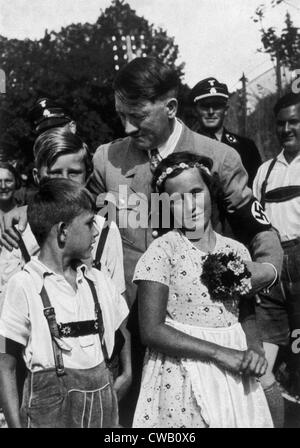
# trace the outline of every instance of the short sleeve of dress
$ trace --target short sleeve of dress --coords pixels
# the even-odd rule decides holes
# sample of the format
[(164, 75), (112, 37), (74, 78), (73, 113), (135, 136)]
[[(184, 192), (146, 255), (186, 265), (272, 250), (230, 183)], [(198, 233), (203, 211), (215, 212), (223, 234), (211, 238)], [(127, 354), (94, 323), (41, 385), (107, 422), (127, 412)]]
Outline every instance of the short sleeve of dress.
[(137, 264), (134, 275), (133, 280), (135, 282), (142, 280), (154, 281), (169, 286), (171, 271), (175, 253), (172, 239), (166, 235), (156, 240), (154, 240), (142, 257), (140, 259)]
[(237, 254), (243, 259), (241, 260), (248, 261), (252, 261), (251, 256), (247, 248), (242, 244), (238, 242), (236, 242), (236, 247), (235, 247)]

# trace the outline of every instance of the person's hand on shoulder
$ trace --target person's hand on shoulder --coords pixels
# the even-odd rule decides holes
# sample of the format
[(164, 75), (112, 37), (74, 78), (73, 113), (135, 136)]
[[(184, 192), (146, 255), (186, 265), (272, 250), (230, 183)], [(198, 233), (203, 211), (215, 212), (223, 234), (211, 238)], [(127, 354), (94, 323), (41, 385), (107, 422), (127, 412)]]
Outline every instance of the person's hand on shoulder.
[(27, 223), (27, 206), (24, 206), (16, 208), (5, 214), (0, 215), (0, 244), (8, 250), (10, 251), (14, 248), (18, 249), (19, 245), (19, 236), (14, 228), (14, 224), (21, 233), (25, 230)]

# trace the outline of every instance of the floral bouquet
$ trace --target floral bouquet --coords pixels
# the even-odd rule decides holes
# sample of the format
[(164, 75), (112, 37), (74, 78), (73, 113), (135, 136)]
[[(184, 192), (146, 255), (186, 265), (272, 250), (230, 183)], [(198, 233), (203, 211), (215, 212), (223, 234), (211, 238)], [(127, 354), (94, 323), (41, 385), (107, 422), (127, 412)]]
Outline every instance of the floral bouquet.
[(201, 277), (201, 280), (208, 290), (212, 299), (218, 301), (223, 301), (232, 299), (239, 295), (245, 295), (251, 290), (251, 274), (246, 265), (238, 254), (233, 251), (228, 251), (227, 253), (221, 252), (208, 255), (204, 257), (203, 269)]

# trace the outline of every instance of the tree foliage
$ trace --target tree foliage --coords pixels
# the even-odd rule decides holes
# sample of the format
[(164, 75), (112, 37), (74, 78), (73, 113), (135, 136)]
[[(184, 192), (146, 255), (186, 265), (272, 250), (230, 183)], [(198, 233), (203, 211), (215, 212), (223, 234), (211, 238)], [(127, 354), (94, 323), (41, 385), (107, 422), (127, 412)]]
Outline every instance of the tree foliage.
[[(158, 56), (174, 67), (181, 77), (183, 66), (175, 65), (178, 57), (178, 48), (173, 38), (168, 36), (164, 30), (155, 26), (136, 14), (124, 0), (113, 0), (111, 6), (104, 11), (100, 11), (100, 16), (94, 24), (72, 24), (56, 32), (46, 30), (43, 38), (39, 40), (24, 40), (10, 39), (0, 36), (0, 67), (5, 71), (7, 80), (6, 93), (0, 97), (1, 129), (2, 139), (11, 142), (17, 149), (17, 156), (24, 155), (27, 162), (31, 157), (33, 139), (28, 118), (28, 111), (38, 97), (49, 97), (57, 100), (69, 109), (77, 122), (80, 134), (93, 150), (100, 144), (121, 136), (123, 131), (114, 109), (112, 83), (116, 73), (115, 67), (117, 54), (119, 66), (127, 62), (128, 50), (123, 48), (125, 43), (123, 39), (128, 35), (135, 38), (131, 49), (135, 55), (145, 55)], [(118, 50), (113, 49), (117, 46)]]
[[(263, 24), (263, 20), (265, 16), (265, 10), (264, 5), (260, 5), (255, 12), (253, 20), (260, 23), (261, 41), (263, 45), (263, 49), (258, 50), (269, 54), (272, 61), (277, 60), (282, 65), (292, 70), (294, 70), (300, 66), (300, 33), (299, 28), (294, 26), (289, 12), (286, 13), (284, 24), (285, 25), (280, 34), (277, 34), (274, 27), (264, 28)], [(273, 8), (284, 1), (283, 0), (272, 0)]]

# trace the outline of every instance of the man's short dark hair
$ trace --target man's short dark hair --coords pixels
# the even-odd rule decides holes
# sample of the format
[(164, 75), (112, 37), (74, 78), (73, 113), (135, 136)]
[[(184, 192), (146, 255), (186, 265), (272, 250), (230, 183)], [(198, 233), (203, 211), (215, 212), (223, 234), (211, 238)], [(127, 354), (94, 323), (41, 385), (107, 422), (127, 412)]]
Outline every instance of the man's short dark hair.
[(156, 58), (149, 57), (135, 59), (123, 67), (116, 76), (113, 86), (115, 91), (121, 98), (131, 102), (149, 101), (154, 102), (170, 92), (175, 96), (177, 96), (179, 81), (176, 71)]
[(296, 93), (290, 92), (280, 98), (276, 103), (273, 110), (274, 110), (275, 117), (276, 116), (277, 116), (280, 110), (288, 107), (294, 105), (300, 104), (300, 93)]
[(82, 186), (78, 183), (67, 179), (55, 178), (51, 179), (42, 180), (38, 191), (31, 199), (28, 206), (28, 221), (35, 237), (40, 246), (44, 243), (53, 226), (61, 222), (68, 224), (75, 218), (85, 211), (95, 213), (95, 208), (94, 201), (90, 193)]

